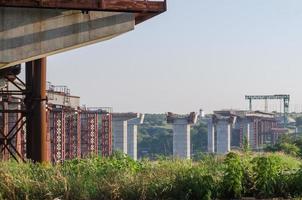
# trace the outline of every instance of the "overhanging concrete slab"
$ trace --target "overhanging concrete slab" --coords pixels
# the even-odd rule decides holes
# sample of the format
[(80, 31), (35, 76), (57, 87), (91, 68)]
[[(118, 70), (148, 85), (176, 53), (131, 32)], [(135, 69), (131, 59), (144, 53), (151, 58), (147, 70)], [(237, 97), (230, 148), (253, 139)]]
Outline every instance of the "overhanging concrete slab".
[(107, 40), (134, 29), (135, 23), (135, 15), (131, 13), (102, 12), (91, 11), (85, 15), (80, 11), (72, 11), (40, 9), (18, 8), (0, 8), (0, 69), (51, 55), (102, 41)]

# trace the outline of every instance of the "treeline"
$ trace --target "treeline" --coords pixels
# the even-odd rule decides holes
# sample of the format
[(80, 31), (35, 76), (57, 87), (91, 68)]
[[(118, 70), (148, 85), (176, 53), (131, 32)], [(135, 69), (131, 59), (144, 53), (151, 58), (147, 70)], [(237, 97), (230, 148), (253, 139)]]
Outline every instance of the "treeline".
[[(173, 136), (172, 127), (166, 123), (166, 118), (165, 114), (146, 114), (144, 124), (139, 126), (138, 145), (138, 154), (139, 158), (146, 158), (154, 159), (160, 156), (172, 156), (173, 152)], [(191, 139), (192, 153), (196, 155), (200, 152), (205, 152), (207, 148), (207, 125), (203, 123), (199, 123), (191, 127)]]

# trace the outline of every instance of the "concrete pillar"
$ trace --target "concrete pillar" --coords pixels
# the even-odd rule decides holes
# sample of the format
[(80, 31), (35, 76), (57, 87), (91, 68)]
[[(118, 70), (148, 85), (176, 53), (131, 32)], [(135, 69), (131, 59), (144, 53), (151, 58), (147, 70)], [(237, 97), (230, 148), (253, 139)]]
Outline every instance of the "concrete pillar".
[(217, 122), (216, 126), (217, 134), (217, 153), (220, 154), (224, 154), (228, 153), (231, 149), (230, 147), (231, 139), (231, 126), (228, 119), (221, 119)]
[(251, 143), (250, 140), (251, 138), (250, 133), (251, 129), (251, 125), (249, 121), (244, 121), (240, 122), (242, 123), (243, 132), (241, 144), (242, 143), (243, 145), (245, 138), (247, 142), (249, 147), (250, 147)]
[(209, 119), (208, 122), (208, 153), (215, 153), (215, 129), (212, 119)]
[(127, 154), (127, 133), (128, 125), (127, 121), (133, 119), (140, 117), (138, 113), (113, 113), (112, 116), (113, 137), (113, 147), (114, 151), (119, 151), (125, 154)]
[(194, 113), (189, 114), (191, 115), (177, 115), (170, 113), (169, 113), (167, 117), (167, 122), (171, 124), (172, 124), (173, 130), (173, 156), (177, 158), (184, 159), (190, 159), (191, 157), (191, 136), (190, 132), (191, 124), (195, 124), (196, 122), (196, 114)]
[(137, 133), (138, 125), (143, 123), (144, 119), (144, 115), (142, 114), (140, 114), (139, 118), (132, 119), (128, 121), (127, 138), (128, 146), (127, 150), (128, 156), (130, 156), (132, 159), (137, 160), (137, 137), (138, 131)]
[(252, 122), (249, 122), (250, 132), (250, 145), (251, 149), (257, 149), (257, 142), (256, 135), (255, 130), (256, 132), (253, 120)]

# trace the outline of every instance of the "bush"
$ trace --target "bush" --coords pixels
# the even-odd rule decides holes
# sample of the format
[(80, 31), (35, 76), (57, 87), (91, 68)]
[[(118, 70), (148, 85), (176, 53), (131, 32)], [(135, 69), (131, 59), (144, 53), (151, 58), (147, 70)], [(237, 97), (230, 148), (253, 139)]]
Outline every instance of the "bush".
[(228, 154), (227, 155), (224, 162), (225, 167), (223, 173), (223, 177), (221, 185), (221, 192), (220, 196), (226, 198), (230, 199), (233, 198), (240, 198), (242, 194), (243, 190), (243, 177), (244, 172), (242, 162), (240, 156), (237, 154), (232, 152)]
[(292, 162), (288, 159), (284, 159), (283, 156), (275, 154), (268, 154), (270, 155), (265, 155), (253, 158), (253, 163), (255, 163), (254, 168), (253, 167), (255, 178), (254, 176), (255, 184), (256, 196), (264, 198), (273, 197), (288, 197), (290, 194), (290, 182), (295, 172), (295, 162)]
[(271, 198), (276, 197), (302, 197), (302, 174), (301, 161), (296, 158), (280, 154), (242, 154), (232, 152), (225, 156), (204, 155), (199, 162), (164, 159), (157, 161), (146, 161), (136, 162), (120, 153), (108, 158), (91, 157), (86, 159), (75, 159), (59, 165), (43, 165), (30, 163), (0, 162), (0, 199), (16, 200), (21, 199), (74, 199), (78, 200), (95, 199), (101, 200), (114, 199), (148, 200), (155, 199), (218, 199), (231, 199), (245, 197)]

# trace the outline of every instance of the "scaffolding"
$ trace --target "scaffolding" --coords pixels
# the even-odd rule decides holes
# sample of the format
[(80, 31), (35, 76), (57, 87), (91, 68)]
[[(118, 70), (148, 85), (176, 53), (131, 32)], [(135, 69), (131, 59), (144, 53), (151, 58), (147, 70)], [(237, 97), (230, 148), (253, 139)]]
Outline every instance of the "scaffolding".
[[(69, 106), (50, 104), (47, 103), (46, 110), (46, 143), (47, 155), (52, 163), (62, 163), (64, 160), (85, 157), (91, 155), (110, 156), (112, 153), (112, 108), (108, 107), (89, 108), (83, 107), (74, 108)], [(26, 134), (26, 129), (31, 128), (29, 125), (25, 126), (26, 122), (25, 116), (33, 112), (24, 110), (26, 99), (25, 100), (26, 86), (16, 75), (10, 75), (5, 78), (5, 86), (0, 88), (0, 146), (1, 150), (0, 159), (6, 160), (10, 158), (25, 161), (27, 156), (27, 149), (32, 145), (28, 139), (31, 135)], [(70, 90), (66, 90), (66, 86), (57, 87), (49, 84), (47, 94), (52, 94), (56, 91), (61, 93), (65, 96), (70, 96)]]

